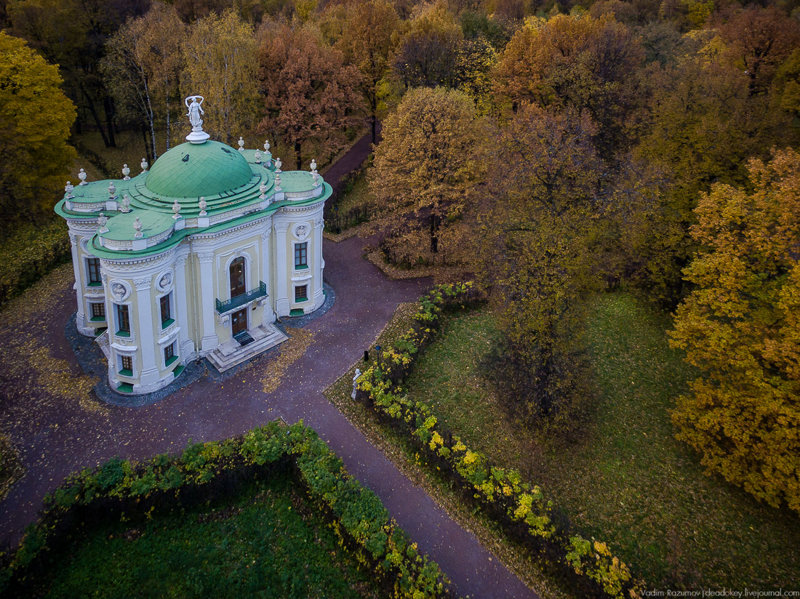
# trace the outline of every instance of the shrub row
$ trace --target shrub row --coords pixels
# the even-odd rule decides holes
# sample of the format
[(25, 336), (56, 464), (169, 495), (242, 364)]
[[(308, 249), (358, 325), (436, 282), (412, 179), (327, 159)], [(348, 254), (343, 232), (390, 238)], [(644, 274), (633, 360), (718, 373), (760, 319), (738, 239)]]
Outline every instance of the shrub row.
[(413, 327), (392, 346), (381, 350), (380, 354), (357, 380), (358, 398), (367, 402), (380, 415), (408, 434), (429, 464), (450, 475), (469, 496), (476, 501), (514, 537), (547, 554), (576, 575), (576, 583), (586, 592), (602, 596), (621, 597), (627, 593), (634, 597), (638, 592), (628, 567), (609, 550), (607, 544), (574, 533), (565, 518), (558, 517), (550, 501), (546, 500), (539, 486), (523, 481), (519, 471), (492, 466), (483, 454), (469, 449), (459, 438), (443, 428), (429, 406), (410, 398), (399, 386), (415, 363), (421, 349), (431, 341), (438, 330), (445, 309), (461, 308), (480, 300), (471, 282), (438, 286), (420, 299), (421, 307), (415, 315)]
[(0, 308), (13, 297), (37, 281), (56, 266), (67, 261), (70, 256), (70, 244), (65, 225), (60, 218), (40, 227), (30, 224), (21, 226), (15, 234), (4, 240), (0, 249)]
[(95, 526), (111, 519), (150, 518), (154, 513), (189, 506), (236, 493), (240, 482), (273, 473), (278, 469), (293, 468), (315, 507), (327, 515), (342, 544), (355, 551), (359, 561), (373, 570), (397, 599), (450, 598), (449, 583), (437, 565), (419, 552), (416, 546), (390, 516), (376, 495), (363, 487), (345, 471), (342, 462), (312, 430), (301, 423), (289, 426), (272, 423), (227, 441), (190, 444), (179, 457), (160, 455), (142, 465), (114, 458), (95, 469), (87, 469), (70, 477), (55, 491), (46, 497), (40, 519), (28, 528), (19, 547), (4, 570), (0, 590), (9, 596), (22, 596), (32, 583), (40, 582), (55, 549), (64, 547), (86, 522)]

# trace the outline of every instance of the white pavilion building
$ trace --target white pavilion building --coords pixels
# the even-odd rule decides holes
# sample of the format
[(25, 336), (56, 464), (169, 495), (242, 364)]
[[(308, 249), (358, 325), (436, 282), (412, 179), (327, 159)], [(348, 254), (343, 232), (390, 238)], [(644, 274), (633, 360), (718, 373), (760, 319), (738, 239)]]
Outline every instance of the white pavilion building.
[(149, 169), (143, 159), (141, 174), (130, 178), (127, 166), (123, 167), (123, 179), (88, 182), (82, 168), (79, 186), (67, 185), (64, 198), (54, 208), (67, 222), (71, 242), (77, 304), (76, 322), (79, 333), (97, 338), (108, 359), (108, 377), (111, 388), (121, 393), (144, 394), (163, 388), (180, 375), (186, 363), (203, 355), (221, 372), (287, 339), (274, 323), (277, 317), (308, 314), (323, 305), (323, 206), (332, 189), (318, 174), (312, 161), (311, 171), (281, 171), (280, 159), (273, 160), (266, 142), (263, 151), (246, 149), (240, 137), (238, 150), (211, 139), (202, 129), (200, 95), (186, 99), (193, 128), (186, 142), (162, 154)]

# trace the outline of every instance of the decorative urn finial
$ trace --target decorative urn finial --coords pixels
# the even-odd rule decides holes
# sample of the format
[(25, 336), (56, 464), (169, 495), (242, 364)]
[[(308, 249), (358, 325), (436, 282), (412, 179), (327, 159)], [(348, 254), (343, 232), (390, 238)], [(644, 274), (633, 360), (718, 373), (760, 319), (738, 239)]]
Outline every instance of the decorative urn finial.
[(109, 199), (115, 199), (116, 195), (116, 188), (113, 182), (114, 181), (110, 181), (108, 189), (109, 197)]
[(71, 183), (70, 181), (67, 181), (65, 188), (65, 192), (66, 196), (67, 199), (71, 199), (75, 197), (73, 193), (74, 187)]
[(79, 172), (78, 177), (81, 181), (79, 185), (81, 186), (86, 185), (87, 174), (83, 168), (82, 169), (81, 167)]
[(123, 180), (130, 180), (129, 173), (130, 175), (130, 169), (126, 163), (125, 163), (122, 168)]
[(173, 215), (173, 219), (177, 219), (181, 218), (180, 216), (181, 206), (177, 199), (175, 199), (173, 204), (172, 207)]
[(138, 216), (137, 216), (134, 221), (133, 225), (135, 232), (134, 238), (138, 239), (143, 237), (142, 228), (142, 224)]
[(281, 171), (282, 162), (280, 158), (276, 158), (275, 163), (275, 171), (276, 173), (280, 173)]
[(101, 212), (98, 217), (97, 221), (100, 228), (99, 227), (98, 233), (105, 233), (109, 231), (107, 227), (108, 218)]
[(275, 191), (278, 192), (282, 191), (281, 184), (281, 180), (280, 171), (277, 171), (275, 177)]
[(244, 147), (245, 143), (242, 136), (240, 136), (238, 142), (238, 149), (240, 152), (244, 152)]
[(204, 100), (203, 96), (197, 95), (185, 97), (185, 104), (188, 110), (187, 115), (192, 126), (192, 130), (190, 134), (186, 136), (186, 140), (194, 144), (201, 144), (207, 141), (210, 137), (208, 133), (204, 132), (202, 128), (203, 120), (201, 117), (204, 113), (201, 105)]
[(257, 149), (255, 152), (255, 160), (256, 164), (261, 164), (262, 160), (261, 152)]
[(204, 217), (202, 216), (207, 216), (207, 210), (206, 212), (207, 203), (204, 197), (200, 197), (198, 203), (198, 207), (200, 211), (198, 216)]
[(260, 192), (260, 194), (259, 199), (263, 201), (264, 200), (266, 199), (267, 186), (265, 182), (262, 182), (259, 188)]
[(141, 163), (140, 161), (140, 166), (143, 172), (147, 171), (148, 167), (148, 163), (146, 159), (147, 158), (142, 158)]

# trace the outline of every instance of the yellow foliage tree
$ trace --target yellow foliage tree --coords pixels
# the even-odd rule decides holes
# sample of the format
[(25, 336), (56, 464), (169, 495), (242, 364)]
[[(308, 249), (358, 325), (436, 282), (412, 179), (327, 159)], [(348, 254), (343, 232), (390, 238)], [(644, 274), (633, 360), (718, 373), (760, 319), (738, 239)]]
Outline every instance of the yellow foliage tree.
[(794, 511), (800, 511), (800, 299), (800, 154), (792, 150), (776, 152), (769, 164), (755, 159), (748, 164), (750, 190), (717, 183), (709, 194), (701, 194), (696, 211), (698, 223), (692, 227), (692, 235), (704, 248), (686, 270), (686, 278), (698, 288), (677, 308), (674, 330), (670, 332), (672, 345), (686, 351), (686, 361), (700, 369), (701, 375), (691, 383), (691, 392), (679, 398), (673, 416), (680, 438), (702, 454), (703, 465), (775, 507), (785, 501)]
[(205, 97), (204, 129), (214, 137), (230, 143), (240, 135), (245, 135), (255, 128), (259, 108), (257, 45), (252, 26), (244, 21), (230, 9), (221, 15), (213, 13), (193, 24), (183, 48), (185, 76), (181, 86), (183, 96), (199, 94)]
[(70, 128), (76, 117), (75, 107), (61, 90), (62, 81), (56, 66), (49, 64), (21, 39), (0, 32), (0, 154), (4, 157), (0, 166), (0, 218), (6, 223), (40, 219), (49, 213), (75, 157), (75, 150), (67, 144)]

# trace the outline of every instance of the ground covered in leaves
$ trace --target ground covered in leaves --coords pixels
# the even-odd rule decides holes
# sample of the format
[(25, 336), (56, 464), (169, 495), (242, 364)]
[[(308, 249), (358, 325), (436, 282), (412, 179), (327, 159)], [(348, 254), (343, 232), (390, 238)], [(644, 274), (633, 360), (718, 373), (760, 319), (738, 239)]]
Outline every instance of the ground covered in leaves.
[(516, 467), (542, 488), (579, 528), (607, 542), (651, 588), (774, 588), (795, 584), (800, 570), (800, 518), (787, 510), (774, 510), (718, 478), (705, 476), (696, 456), (674, 438), (669, 412), (676, 396), (684, 391), (691, 372), (678, 353), (669, 349), (665, 334), (669, 319), (625, 294), (601, 295), (594, 304), (588, 325), (588, 344), (597, 395), (592, 416), (579, 441), (570, 445), (535, 434), (511, 417), (498, 398), (485, 366), (497, 333), (491, 313), (473, 312), (451, 319), (439, 340), (426, 350), (407, 384), (411, 395), (430, 404), (447, 425), (499, 465)]
[(272, 480), (253, 484), (236, 499), (168, 516), (158, 516), (132, 528), (124, 522), (90, 531), (83, 541), (56, 556), (47, 585), (47, 598), (86, 596), (89, 588), (93, 597), (257, 597), (281, 599), (315, 597), (334, 597), (338, 599), (375, 598), (380, 595), (370, 576), (360, 570), (353, 555), (340, 547), (336, 536), (323, 519), (295, 489), (290, 475), (278, 475)]

